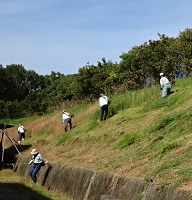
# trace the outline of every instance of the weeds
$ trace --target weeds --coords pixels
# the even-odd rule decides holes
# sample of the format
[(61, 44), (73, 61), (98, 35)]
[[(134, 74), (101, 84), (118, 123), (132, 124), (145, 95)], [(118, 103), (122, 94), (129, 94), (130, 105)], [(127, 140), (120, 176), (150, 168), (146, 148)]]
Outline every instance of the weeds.
[(160, 131), (158, 130), (165, 129), (165, 127), (171, 124), (174, 120), (175, 119), (171, 116), (168, 116), (164, 117), (164, 118), (160, 120), (161, 121), (153, 126), (155, 127), (152, 127), (151, 132)]
[[(85, 105), (68, 108), (69, 112), (75, 115), (73, 122), (74, 127), (67, 134), (63, 134), (63, 123), (58, 123), (57, 119), (61, 120), (59, 113), (51, 117), (46, 117), (47, 123), (43, 125), (45, 118), (40, 118), (34, 122), (42, 123), (38, 131), (36, 132), (31, 131), (30, 138), (27, 138), (30, 144), (37, 145), (36, 141), (42, 142), (41, 151), (46, 154), (47, 159), (56, 162), (93, 169), (97, 169), (102, 171), (115, 173), (142, 178), (150, 177), (153, 173), (158, 176), (162, 175), (162, 182), (182, 183), (190, 179), (186, 177), (191, 175), (191, 169), (192, 161), (191, 157), (192, 149), (191, 144), (192, 136), (192, 97), (192, 78), (178, 80), (172, 89), (175, 92), (162, 100), (158, 86), (138, 90), (121, 94), (117, 94), (110, 97), (111, 103), (109, 107), (109, 116), (107, 120), (102, 122), (99, 121), (100, 111), (98, 101)], [(51, 150), (53, 154), (47, 153), (47, 143), (50, 147), (55, 146)], [(59, 151), (59, 157), (54, 157)], [(33, 119), (30, 123), (34, 124)]]
[(137, 141), (139, 140), (140, 136), (140, 134), (138, 133), (131, 133), (133, 134), (129, 134), (123, 137), (123, 139), (117, 144), (117, 148), (121, 150), (133, 144)]
[(56, 145), (57, 146), (59, 146), (65, 144), (71, 137), (71, 135), (69, 134), (65, 134), (62, 136), (59, 137), (61, 138), (58, 138)]
[(182, 162), (183, 161), (176, 159), (172, 159), (174, 160), (169, 160), (169, 162), (166, 162), (158, 167), (155, 172), (154, 174), (158, 174), (165, 171), (172, 170), (177, 166), (179, 166)]

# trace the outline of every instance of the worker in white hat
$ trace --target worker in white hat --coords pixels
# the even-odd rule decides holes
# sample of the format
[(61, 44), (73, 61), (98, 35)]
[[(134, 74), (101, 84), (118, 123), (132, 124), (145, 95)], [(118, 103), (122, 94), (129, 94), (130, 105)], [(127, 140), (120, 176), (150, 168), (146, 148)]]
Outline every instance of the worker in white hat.
[(23, 125), (21, 124), (19, 124), (18, 127), (18, 144), (20, 144), (22, 143), (20, 142), (25, 140), (25, 134), (27, 131)]
[(164, 74), (164, 73), (161, 72), (160, 75), (161, 79), (160, 77), (160, 82), (162, 93), (162, 98), (164, 98), (166, 96), (170, 94), (171, 89), (171, 85), (168, 79)]
[(109, 101), (107, 96), (103, 94), (100, 94), (99, 100), (99, 104), (101, 109), (100, 117), (100, 121), (106, 120), (108, 116), (108, 111)]
[(31, 152), (32, 157), (29, 163), (31, 166), (31, 164), (33, 165), (31, 169), (30, 170), (29, 174), (31, 177), (34, 183), (35, 182), (36, 184), (37, 178), (36, 180), (36, 176), (38, 172), (41, 168), (43, 166), (46, 164), (48, 164), (48, 161), (42, 157), (38, 150), (37, 149), (33, 149)]
[(63, 110), (62, 113), (62, 118), (64, 125), (64, 131), (67, 132), (67, 128), (69, 123), (70, 129), (72, 129), (72, 120), (71, 120), (73, 116), (74, 115), (71, 115), (67, 112), (65, 111), (67, 110)]

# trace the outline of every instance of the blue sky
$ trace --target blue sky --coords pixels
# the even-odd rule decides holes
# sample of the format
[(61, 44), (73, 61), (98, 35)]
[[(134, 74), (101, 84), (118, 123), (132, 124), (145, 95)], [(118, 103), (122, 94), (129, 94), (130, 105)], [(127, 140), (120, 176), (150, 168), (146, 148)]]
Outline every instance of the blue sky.
[(26, 70), (33, 70), (41, 75), (51, 74), (51, 71), (58, 72), (66, 75), (78, 73), (78, 69), (86, 65), (87, 63), (95, 65), (104, 58), (113, 62), (119, 63), (120, 59), (119, 57), (122, 53), (126, 53), (135, 46), (139, 46), (145, 42), (158, 39), (158, 33), (166, 35), (170, 37), (176, 37), (187, 28), (192, 28), (192, 0), (102, 0), (19, 0), (0, 0), (0, 64), (4, 66), (12, 64), (22, 64)]

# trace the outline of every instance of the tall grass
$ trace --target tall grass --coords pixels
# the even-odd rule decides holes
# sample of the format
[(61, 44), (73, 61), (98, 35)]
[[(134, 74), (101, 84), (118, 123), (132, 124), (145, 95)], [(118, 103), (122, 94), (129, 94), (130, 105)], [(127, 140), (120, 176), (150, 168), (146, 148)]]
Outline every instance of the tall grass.
[[(129, 176), (135, 176), (140, 178), (153, 177), (153, 176), (160, 177), (162, 182), (170, 183), (183, 183), (189, 181), (191, 173), (192, 159), (190, 159), (192, 151), (191, 145), (192, 135), (192, 78), (177, 80), (176, 84), (172, 86), (173, 93), (169, 96), (163, 99), (161, 97), (161, 92), (158, 86), (143, 89), (135, 91), (129, 91), (123, 94), (116, 94), (108, 98), (112, 101), (109, 107), (109, 116), (107, 120), (103, 122), (99, 121), (100, 111), (98, 100), (91, 104), (70, 107), (68, 111), (75, 115), (73, 129), (64, 134), (56, 127), (64, 125), (61, 123), (56, 123), (50, 120), (48, 127), (47, 123), (35, 136), (32, 133), (29, 142), (33, 145), (38, 145), (39, 142), (46, 149), (45, 154), (50, 146), (53, 152), (51, 156), (47, 153), (46, 157), (50, 160), (75, 166), (101, 170)], [(59, 158), (54, 156), (59, 152)], [(54, 120), (58, 120), (57, 116)]]
[[(186, 157), (185, 156), (175, 159), (168, 163), (166, 159), (170, 160), (170, 155), (184, 147), (187, 141), (186, 139), (181, 139), (181, 137), (189, 135), (192, 131), (192, 126), (190, 122), (192, 119), (192, 110), (190, 104), (185, 104), (190, 101), (192, 85), (191, 78), (187, 79), (178, 80), (172, 88), (173, 94), (161, 100), (161, 92), (158, 86), (125, 93), (123, 94), (117, 94), (110, 97), (111, 103), (109, 107), (109, 120), (114, 123), (114, 128), (116, 123), (113, 119), (114, 116), (119, 116), (118, 114), (123, 115), (117, 119), (123, 118), (125, 119), (128, 117), (125, 113), (128, 109), (139, 107), (138, 113), (130, 113), (129, 120), (135, 120), (132, 122), (136, 123), (144, 117), (149, 117), (151, 112), (154, 112), (154, 117), (157, 122), (153, 124), (153, 122), (149, 128), (142, 128), (142, 130), (129, 132), (121, 131), (122, 134), (114, 146), (120, 151), (128, 151), (133, 158), (136, 158), (137, 162), (143, 159), (151, 159), (158, 164), (151, 168), (151, 174), (163, 174), (166, 172), (171, 173), (172, 168), (176, 169), (175, 174), (182, 176), (174, 181), (176, 182), (187, 181), (185, 170), (180, 170), (181, 166), (185, 165), (186, 160), (182, 158)], [(100, 110), (98, 109), (90, 115), (88, 124), (84, 128), (83, 132), (88, 134), (95, 131), (96, 135), (98, 129), (103, 126), (98, 122), (99, 120)], [(89, 136), (89, 142), (95, 143), (104, 143), (104, 141), (115, 141), (116, 135), (107, 133), (107, 129), (102, 133), (105, 135), (111, 135), (111, 140), (103, 139), (105, 137)], [(121, 123), (125, 125), (126, 120), (122, 120)], [(155, 113), (162, 113), (162, 115), (156, 114)], [(184, 90), (188, 91), (186, 95)], [(178, 173), (176, 172), (178, 167)], [(113, 140), (112, 137), (115, 137)]]

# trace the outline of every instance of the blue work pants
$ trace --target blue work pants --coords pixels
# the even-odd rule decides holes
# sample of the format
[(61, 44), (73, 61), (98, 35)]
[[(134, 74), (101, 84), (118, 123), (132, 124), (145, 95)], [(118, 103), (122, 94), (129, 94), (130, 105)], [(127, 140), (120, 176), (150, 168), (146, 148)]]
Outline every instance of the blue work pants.
[(169, 95), (171, 89), (171, 85), (169, 82), (167, 85), (166, 83), (163, 87), (162, 94), (162, 98), (168, 95)]
[(34, 182), (38, 181), (37, 180), (36, 176), (38, 172), (41, 168), (41, 163), (34, 163), (29, 173), (29, 174)]

